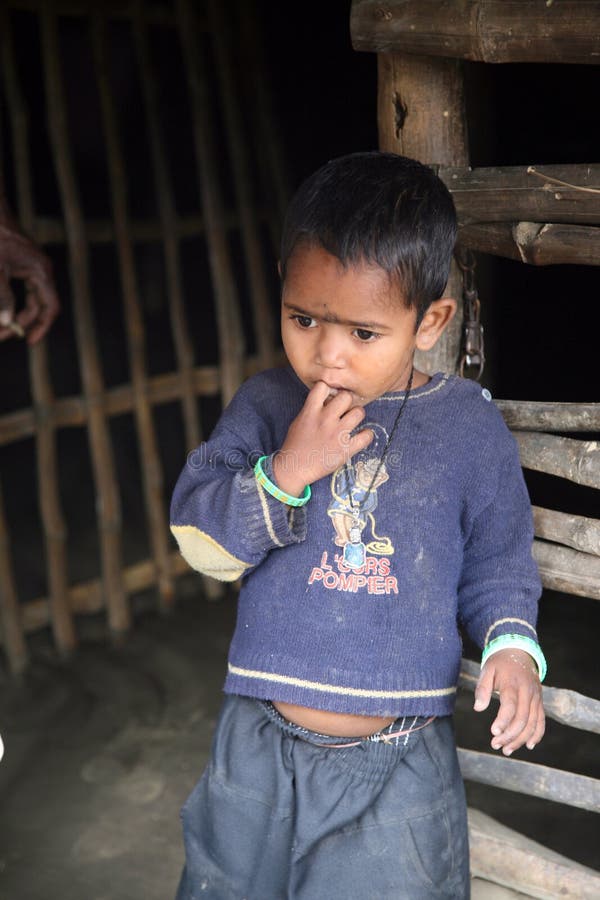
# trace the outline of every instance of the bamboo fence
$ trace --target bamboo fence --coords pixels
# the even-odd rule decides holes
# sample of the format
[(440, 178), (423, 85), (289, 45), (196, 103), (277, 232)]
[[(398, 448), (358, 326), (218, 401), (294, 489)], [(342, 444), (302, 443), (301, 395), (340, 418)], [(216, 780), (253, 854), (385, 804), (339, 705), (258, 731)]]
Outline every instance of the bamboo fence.
[[(0, 496), (0, 635), (10, 670), (19, 674), (28, 664), (27, 633), (50, 625), (58, 652), (67, 653), (77, 645), (77, 615), (105, 612), (110, 633), (117, 638), (132, 626), (130, 595), (156, 585), (160, 609), (169, 610), (174, 598), (174, 579), (187, 569), (170, 541), (163, 471), (153, 413), (159, 405), (178, 402), (186, 440), (180, 456), (201, 442), (203, 433), (198, 398), (215, 397), (225, 404), (247, 374), (273, 363), (275, 357), (274, 308), (266, 271), (267, 262), (276, 267), (276, 245), (287, 188), (268, 96), (257, 28), (249, 5), (231, 0), (225, 13), (219, 0), (151, 4), (136, 0), (108, 3), (19, 0), (1, 5), (1, 74), (16, 186), (15, 207), (21, 225), (39, 244), (66, 250), (70, 283), (68, 305), (72, 310), (82, 394), (55, 397), (45, 341), (28, 351), (32, 405), (0, 416), (0, 448), (29, 437), (35, 441), (48, 594), (19, 603), (9, 524)], [(73, 147), (66, 71), (61, 60), (64, 32), (74, 23), (83, 28), (94, 79), (85, 89), (97, 94), (101, 127), (98, 144), (106, 166), (110, 219), (85, 216)], [(59, 488), (58, 436), (62, 429), (83, 427), (88, 437), (96, 502), (101, 568), (98, 578), (71, 584), (67, 556), (68, 527)], [(173, 176), (159, 100), (161, 72), (151, 44), (158, 28), (176, 44), (192, 127), (198, 209), (183, 215), (177, 212)], [(139, 85), (155, 212), (144, 218), (132, 216), (124, 130), (117, 103), (119, 85), (111, 68), (111, 27), (115, 23), (127, 31)], [(96, 246), (115, 247), (131, 382), (107, 388), (97, 338), (91, 257)], [(133, 414), (151, 556), (124, 566), (121, 500), (110, 421), (124, 414)], [(27, 17), (30, 31), (39, 34), (39, 63), (44, 89), (44, 118), (62, 213), (54, 218), (36, 213), (31, 120), (41, 112), (29, 107), (19, 52), (36, 52), (18, 43), (18, 18)], [(150, 376), (136, 247), (154, 241), (163, 260), (175, 370)], [(196, 364), (189, 318), (190, 302), (206, 303), (213, 296), (219, 364)], [(203, 299), (186, 297), (181, 242), (193, 240), (209, 261), (209, 279)], [(231, 240), (239, 236), (257, 348), (251, 356), (245, 348), (242, 307), (231, 254)], [(222, 197), (223, 177), (234, 186), (234, 207)], [(222, 586), (210, 579), (203, 579), (208, 596), (218, 596)], [(259, 204), (252, 178), (258, 173), (264, 194)], [(224, 119), (224, 135), (217, 134), (219, 115)], [(248, 86), (248, 70), (256, 81)]]
[[(441, 4), (430, 0), (352, 0), (351, 31), (354, 49), (377, 52), (379, 77), (378, 116), (381, 149), (416, 157), (434, 166), (453, 194), (459, 217), (459, 242), (463, 247), (536, 265), (562, 264), (600, 265), (600, 164), (469, 169), (461, 61), (599, 64), (600, 60), (600, 2), (531, 2), (527, 0), (471, 0)], [(600, 446), (595, 439), (600, 431), (600, 403), (555, 403), (500, 400), (496, 403), (517, 440), (523, 467), (553, 475), (596, 490), (600, 489)], [(472, 875), (505, 886), (516, 896), (590, 898), (600, 897), (600, 874), (563, 857), (505, 827), (476, 810), (469, 810)], [(544, 587), (570, 594), (600, 599), (600, 520), (534, 506), (535, 554)], [(459, 748), (459, 759), (465, 779), (600, 813), (600, 780), (540, 765)], [(578, 731), (600, 733), (600, 701), (566, 689), (543, 687), (547, 716)], [(459, 333), (455, 330), (420, 364), (429, 371), (456, 367), (459, 351)], [(474, 691), (480, 665), (463, 659), (460, 687)], [(453, 272), (449, 293), (460, 297), (460, 287)]]

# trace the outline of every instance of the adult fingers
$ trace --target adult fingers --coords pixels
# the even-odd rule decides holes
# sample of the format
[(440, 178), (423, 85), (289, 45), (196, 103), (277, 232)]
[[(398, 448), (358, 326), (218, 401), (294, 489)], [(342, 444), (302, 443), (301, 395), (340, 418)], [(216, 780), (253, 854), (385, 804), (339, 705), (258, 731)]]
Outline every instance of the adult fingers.
[(15, 335), (14, 329), (9, 327), (14, 318), (15, 301), (14, 296), (10, 287), (9, 279), (6, 270), (0, 265), (0, 341)]
[[(60, 307), (58, 296), (52, 287), (41, 294), (32, 283), (28, 282), (27, 286), (26, 305), (25, 310), (20, 314), (19, 319), (23, 327), (27, 329), (27, 341), (30, 345), (34, 344), (44, 336), (58, 314)], [(22, 321), (20, 317), (26, 317), (26, 321)]]

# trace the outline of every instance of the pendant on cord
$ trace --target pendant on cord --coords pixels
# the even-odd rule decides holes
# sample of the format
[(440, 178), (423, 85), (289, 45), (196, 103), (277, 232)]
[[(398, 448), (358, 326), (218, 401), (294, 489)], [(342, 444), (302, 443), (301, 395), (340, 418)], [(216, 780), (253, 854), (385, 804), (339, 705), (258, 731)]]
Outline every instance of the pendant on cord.
[(364, 544), (361, 540), (361, 528), (358, 519), (355, 518), (349, 532), (349, 540), (345, 543), (343, 551), (343, 562), (352, 569), (360, 569), (366, 563), (366, 549)]

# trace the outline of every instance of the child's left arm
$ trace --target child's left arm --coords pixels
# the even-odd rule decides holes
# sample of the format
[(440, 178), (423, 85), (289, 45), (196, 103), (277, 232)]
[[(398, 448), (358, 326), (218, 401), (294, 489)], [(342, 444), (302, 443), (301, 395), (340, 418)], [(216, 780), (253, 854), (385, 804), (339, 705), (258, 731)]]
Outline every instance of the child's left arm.
[(500, 704), (497, 716), (491, 726), (492, 737), (491, 745), (493, 749), (501, 750), (506, 757), (525, 744), (530, 751), (540, 742), (545, 730), (545, 720), (540, 679), (536, 663), (526, 651), (516, 648), (505, 648), (490, 655), (483, 666), (475, 692), (474, 709), (480, 712), (488, 707), (493, 691), (499, 695)]

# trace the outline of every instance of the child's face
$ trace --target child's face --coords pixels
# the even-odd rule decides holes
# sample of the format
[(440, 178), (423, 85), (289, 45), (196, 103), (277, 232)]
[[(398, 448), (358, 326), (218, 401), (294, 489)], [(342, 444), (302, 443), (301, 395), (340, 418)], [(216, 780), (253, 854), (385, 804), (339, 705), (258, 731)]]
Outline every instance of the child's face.
[(296, 249), (289, 260), (282, 295), (282, 338), (288, 360), (301, 381), (310, 389), (320, 380), (335, 390), (344, 389), (352, 392), (356, 404), (363, 405), (389, 391), (404, 389), (409, 375), (411, 358), (418, 343), (415, 331), (416, 309), (408, 309), (385, 271), (376, 266), (362, 265), (344, 268), (338, 259), (319, 247), (301, 246)]

